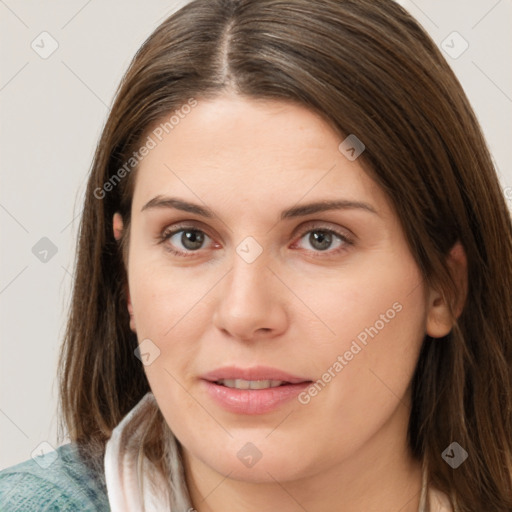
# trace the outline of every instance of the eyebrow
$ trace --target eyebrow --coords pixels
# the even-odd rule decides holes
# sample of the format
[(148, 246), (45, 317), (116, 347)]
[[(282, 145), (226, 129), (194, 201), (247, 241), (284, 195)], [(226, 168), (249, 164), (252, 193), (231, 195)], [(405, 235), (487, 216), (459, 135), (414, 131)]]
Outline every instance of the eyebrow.
[[(339, 200), (325, 200), (292, 207), (282, 211), (280, 216), (281, 220), (298, 217), (330, 210), (351, 209), (360, 209), (378, 215), (378, 212), (370, 204), (358, 201), (341, 199)], [(141, 212), (145, 210), (156, 208), (171, 208), (192, 213), (208, 218), (215, 218), (213, 211), (208, 208), (177, 198), (158, 195), (149, 201), (142, 207)]]

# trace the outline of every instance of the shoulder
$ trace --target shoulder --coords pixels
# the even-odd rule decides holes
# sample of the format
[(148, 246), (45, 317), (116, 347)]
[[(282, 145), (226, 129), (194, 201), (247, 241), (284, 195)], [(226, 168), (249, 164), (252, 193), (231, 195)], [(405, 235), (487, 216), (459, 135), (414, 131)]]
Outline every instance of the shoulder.
[(80, 510), (90, 512), (99, 510), (104, 511), (110, 511), (103, 473), (85, 463), (84, 458), (80, 453), (78, 445), (74, 443), (68, 443), (51, 452), (25, 461), (0, 471), (0, 511), (21, 512), (71, 511)]

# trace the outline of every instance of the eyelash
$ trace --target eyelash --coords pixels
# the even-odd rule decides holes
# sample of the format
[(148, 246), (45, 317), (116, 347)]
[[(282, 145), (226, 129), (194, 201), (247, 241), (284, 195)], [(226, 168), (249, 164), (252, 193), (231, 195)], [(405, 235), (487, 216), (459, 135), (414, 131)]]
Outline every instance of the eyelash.
[[(345, 235), (335, 230), (319, 226), (313, 226), (299, 234), (299, 240), (303, 238), (306, 234), (313, 232), (319, 232), (331, 234), (339, 238), (344, 244), (333, 251), (326, 250), (324, 251), (309, 251), (316, 255), (313, 257), (321, 257), (322, 254), (337, 255), (337, 254), (347, 250), (347, 247), (354, 245), (353, 241)], [(211, 238), (207, 233), (193, 225), (181, 225), (174, 227), (171, 232), (166, 227), (159, 236), (158, 244), (163, 244), (174, 235), (183, 231), (194, 231), (202, 233)], [(190, 257), (194, 257), (199, 250), (186, 253), (182, 251), (177, 251), (166, 244), (165, 250), (176, 256), (187, 258)]]

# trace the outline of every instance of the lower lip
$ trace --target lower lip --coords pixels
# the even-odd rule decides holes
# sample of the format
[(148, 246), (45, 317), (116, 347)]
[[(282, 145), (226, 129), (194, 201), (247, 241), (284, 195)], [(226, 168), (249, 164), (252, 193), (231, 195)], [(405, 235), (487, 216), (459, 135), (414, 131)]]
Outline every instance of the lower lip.
[(289, 384), (267, 389), (253, 390), (249, 389), (245, 390), (231, 388), (211, 382), (206, 380), (202, 380), (210, 396), (221, 406), (228, 411), (240, 414), (255, 415), (270, 412), (297, 396), (302, 391), (309, 387), (312, 382), (306, 382), (295, 384)]

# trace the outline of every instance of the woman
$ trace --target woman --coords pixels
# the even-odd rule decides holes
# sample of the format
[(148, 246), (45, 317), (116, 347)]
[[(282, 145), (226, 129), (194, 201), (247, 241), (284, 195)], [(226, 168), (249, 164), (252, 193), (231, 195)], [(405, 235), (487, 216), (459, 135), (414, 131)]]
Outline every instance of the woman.
[(72, 443), (60, 447), (51, 465), (30, 460), (0, 473), (1, 505), (7, 510), (69, 510), (325, 511), (503, 511), (512, 510), (512, 337), (511, 333), (512, 231), (510, 216), (481, 130), (460, 84), (430, 38), (403, 8), (390, 1), (194, 0), (164, 22), (141, 47), (122, 82), (96, 152), (85, 201), (78, 246), (73, 302), (61, 358), (61, 406)]

